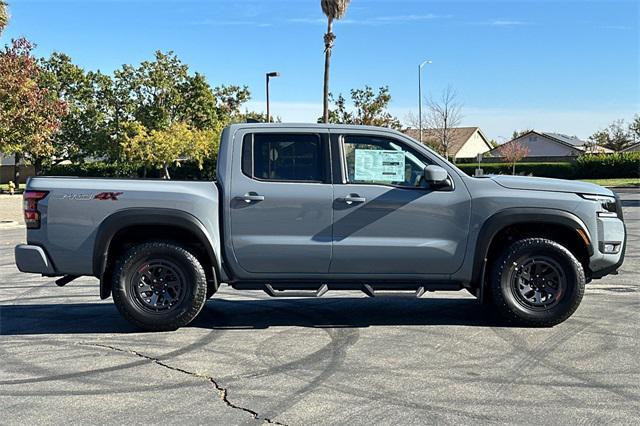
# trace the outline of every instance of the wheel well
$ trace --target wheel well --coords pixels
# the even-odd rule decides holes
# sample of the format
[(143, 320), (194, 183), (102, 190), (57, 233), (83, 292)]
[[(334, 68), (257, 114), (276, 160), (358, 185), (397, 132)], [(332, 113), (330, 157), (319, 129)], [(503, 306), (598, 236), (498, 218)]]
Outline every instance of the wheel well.
[(183, 227), (167, 225), (133, 225), (121, 229), (116, 232), (109, 243), (104, 272), (100, 278), (101, 282), (101, 296), (103, 299), (108, 297), (110, 293), (111, 277), (116, 260), (120, 255), (131, 247), (135, 245), (151, 241), (158, 241), (173, 242), (188, 249), (198, 260), (204, 269), (208, 283), (216, 283), (217, 272), (215, 263), (206, 246), (195, 233)]
[(576, 229), (563, 225), (543, 223), (517, 223), (506, 227), (500, 230), (494, 237), (491, 242), (486, 255), (487, 263), (487, 267), (485, 273), (485, 279), (492, 264), (500, 254), (501, 250), (518, 240), (526, 238), (546, 238), (556, 242), (569, 250), (578, 260), (582, 265), (586, 274), (589, 269), (589, 252), (587, 244)]

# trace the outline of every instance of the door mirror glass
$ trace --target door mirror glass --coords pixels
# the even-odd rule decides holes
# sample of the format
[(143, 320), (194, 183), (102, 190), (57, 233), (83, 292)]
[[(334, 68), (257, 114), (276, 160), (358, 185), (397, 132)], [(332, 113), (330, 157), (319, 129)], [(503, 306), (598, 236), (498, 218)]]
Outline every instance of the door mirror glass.
[(439, 166), (435, 165), (430, 165), (424, 168), (424, 178), (427, 183), (434, 186), (440, 186), (448, 184), (448, 174), (446, 170)]

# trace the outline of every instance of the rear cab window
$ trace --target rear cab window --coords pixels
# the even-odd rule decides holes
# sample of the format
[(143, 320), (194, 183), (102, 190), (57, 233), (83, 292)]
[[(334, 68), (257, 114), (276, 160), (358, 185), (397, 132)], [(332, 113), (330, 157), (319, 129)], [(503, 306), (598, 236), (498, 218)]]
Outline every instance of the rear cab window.
[(303, 182), (328, 183), (330, 179), (329, 149), (327, 141), (318, 134), (296, 133), (251, 133), (244, 136), (242, 151), (242, 170), (245, 175), (257, 180), (277, 182)]

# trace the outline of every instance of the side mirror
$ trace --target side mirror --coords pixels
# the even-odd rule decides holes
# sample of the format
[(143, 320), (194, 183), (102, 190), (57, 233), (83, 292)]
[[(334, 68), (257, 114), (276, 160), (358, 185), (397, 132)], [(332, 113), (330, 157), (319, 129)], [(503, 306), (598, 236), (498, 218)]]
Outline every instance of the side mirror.
[(438, 186), (446, 185), (449, 177), (447, 171), (441, 167), (436, 165), (430, 165), (424, 168), (424, 178), (427, 183), (431, 185)]

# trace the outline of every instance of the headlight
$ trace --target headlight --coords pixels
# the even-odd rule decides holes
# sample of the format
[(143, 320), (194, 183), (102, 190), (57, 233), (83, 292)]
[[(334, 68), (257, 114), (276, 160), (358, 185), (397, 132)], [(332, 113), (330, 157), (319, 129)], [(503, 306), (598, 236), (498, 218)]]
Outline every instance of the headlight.
[(607, 217), (614, 218), (619, 216), (617, 207), (616, 198), (609, 196), (595, 195), (583, 194), (579, 194), (584, 198), (599, 203), (601, 210), (597, 212), (598, 217)]

